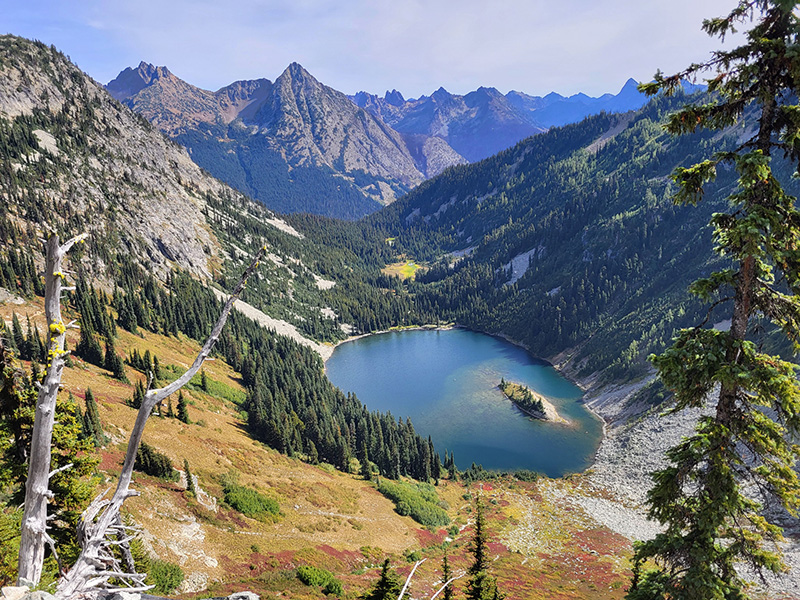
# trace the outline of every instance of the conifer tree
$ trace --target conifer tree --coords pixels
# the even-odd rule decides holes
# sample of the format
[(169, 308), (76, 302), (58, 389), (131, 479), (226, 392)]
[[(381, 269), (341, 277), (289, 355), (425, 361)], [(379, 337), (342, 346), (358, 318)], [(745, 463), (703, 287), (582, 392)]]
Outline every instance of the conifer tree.
[(196, 490), (195, 488), (192, 474), (190, 470), (189, 464), (187, 459), (184, 459), (184, 468), (186, 480), (186, 491), (189, 495), (194, 496), (196, 495)]
[[(676, 410), (701, 406), (715, 393), (716, 401), (712, 416), (701, 418), (693, 434), (666, 453), (670, 464), (653, 475), (654, 485), (648, 496), (650, 515), (666, 527), (664, 532), (636, 547), (633, 583), (627, 597), (631, 600), (746, 599), (735, 564), (742, 561), (757, 571), (780, 571), (783, 567), (778, 554), (763, 547), (763, 538), (780, 539), (780, 529), (761, 516), (761, 504), (768, 493), (792, 511), (798, 504), (800, 485), (792, 467), (800, 449), (789, 441), (800, 432), (800, 394), (795, 365), (764, 353), (747, 337), (748, 326), (758, 319), (771, 321), (796, 343), (800, 337), (800, 214), (771, 171), (780, 154), (796, 163), (800, 160), (800, 106), (796, 105), (800, 82), (800, 25), (794, 13), (795, 3), (781, 0), (742, 0), (728, 16), (705, 21), (703, 27), (709, 35), (724, 37), (742, 22), (754, 19), (755, 24), (746, 34), (745, 44), (732, 50), (714, 52), (712, 59), (668, 78), (658, 73), (653, 83), (641, 86), (648, 93), (677, 91), (683, 80), (713, 70), (704, 104), (687, 106), (669, 117), (666, 127), (672, 134), (686, 134), (701, 128), (724, 129), (745, 118), (752, 121), (752, 136), (734, 150), (720, 153), (691, 167), (677, 169), (673, 177), (678, 184), (677, 203), (692, 205), (702, 200), (704, 183), (714, 179), (718, 169), (732, 167), (739, 174), (738, 189), (728, 197), (732, 210), (712, 216), (716, 252), (729, 260), (730, 267), (695, 282), (690, 290), (701, 298), (731, 307), (731, 325), (728, 332), (699, 326), (681, 331), (670, 349), (652, 360), (665, 386), (674, 392)], [(744, 493), (745, 484), (761, 495), (756, 498)], [(653, 560), (657, 568), (645, 568), (645, 562)]]
[(177, 416), (180, 421), (189, 425), (190, 421), (188, 411), (187, 404), (181, 390), (179, 392), (178, 397), (177, 412)]
[(12, 333), (14, 344), (18, 352), (22, 352), (25, 342), (25, 338), (17, 314), (13, 312), (12, 321)]
[(132, 399), (129, 405), (133, 408), (137, 409), (140, 408), (145, 396), (146, 391), (144, 385), (141, 381), (137, 381), (134, 387), (134, 391)]
[(126, 382), (128, 381), (125, 373), (123, 359), (117, 354), (112, 337), (107, 337), (105, 345), (104, 368), (109, 371), (111, 371), (115, 379)]
[(83, 417), (84, 421), (84, 430), (89, 438), (94, 443), (95, 447), (100, 447), (104, 445), (107, 440), (103, 432), (97, 405), (92, 392), (90, 388), (87, 388), (85, 396), (85, 405), (86, 409)]
[[(51, 501), (49, 514), (53, 515), (49, 533), (55, 540), (60, 554), (70, 556), (75, 553), (74, 529), (92, 491), (89, 479), (98, 461), (96, 454), (91, 451), (91, 443), (82, 436), (83, 424), (78, 407), (71, 396), (57, 400), (52, 447), (52, 470), (58, 469), (72, 462), (72, 467), (54, 474), (50, 480), (50, 489), (55, 494)], [(2, 436), (0, 443), (0, 482), (11, 494), (14, 504), (21, 502), (24, 497), (24, 486), (27, 474), (34, 415), (38, 394), (35, 385), (41, 377), (33, 371), (27, 378), (4, 344), (0, 339), (0, 432)]]
[(383, 563), (379, 580), (375, 583), (374, 587), (361, 597), (362, 600), (396, 600), (401, 592), (402, 587), (396, 574), (390, 565), (390, 561), (387, 557)]
[(493, 600), (500, 597), (495, 578), (488, 574), (489, 564), (486, 543), (484, 504), (479, 497), (476, 502), (475, 521), (475, 528), (473, 537), (470, 544), (470, 551), (473, 557), (473, 561), (468, 570), (469, 579), (466, 589), (466, 599), (471, 600)]
[(371, 480), (372, 476), (371, 466), (370, 464), (366, 442), (365, 440), (362, 440), (359, 450), (358, 458), (360, 465), (360, 475), (366, 480)]
[[(445, 583), (451, 579), (452, 575), (452, 571), (449, 564), (447, 549), (445, 546), (442, 562), (442, 582)], [(454, 592), (452, 584), (446, 586), (442, 594), (442, 600), (453, 600), (454, 596)]]
[(175, 414), (173, 408), (171, 400), (171, 395), (168, 399), (168, 405), (166, 415), (169, 418), (175, 418)]
[(78, 345), (76, 347), (75, 354), (92, 364), (103, 367), (104, 363), (104, 357), (103, 350), (96, 338), (91, 324), (87, 321), (81, 323), (81, 333)]

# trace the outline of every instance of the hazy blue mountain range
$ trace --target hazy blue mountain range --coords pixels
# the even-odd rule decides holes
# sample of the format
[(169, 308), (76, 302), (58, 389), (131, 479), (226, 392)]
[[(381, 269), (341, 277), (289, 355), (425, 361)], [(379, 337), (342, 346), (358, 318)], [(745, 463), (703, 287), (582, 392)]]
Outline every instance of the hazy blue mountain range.
[(567, 98), (553, 93), (541, 98), (514, 91), (504, 95), (495, 89), (482, 87), (461, 97), (441, 88), (429, 96), (406, 100), (396, 89), (381, 97), (361, 92), (350, 98), (320, 82), (295, 62), (273, 82), (267, 79), (238, 81), (213, 92), (188, 84), (163, 67), (142, 63), (137, 68), (127, 68), (106, 86), (110, 93), (188, 149), (194, 161), (224, 181), (280, 212), (307, 212), (348, 219), (358, 218), (390, 203), (426, 179), (437, 175), (449, 166), (482, 160), (554, 125), (578, 121), (597, 112), (622, 112), (642, 107), (646, 98), (636, 90), (636, 82), (630, 79), (619, 93), (593, 98), (581, 93)]
[(483, 159), (509, 147), (522, 139), (546, 130), (525, 111), (516, 107), (496, 89), (482, 87), (464, 96), (451, 94), (441, 87), (430, 96), (424, 96), (416, 100), (404, 100), (401, 94), (395, 90), (386, 93), (383, 98), (360, 91), (352, 100), (400, 132), (441, 138), (471, 162)]
[(504, 95), (494, 88), (482, 87), (463, 96), (451, 94), (442, 87), (429, 96), (406, 100), (398, 90), (387, 91), (383, 98), (362, 91), (353, 96), (353, 101), (371, 112), (399, 131), (441, 137), (462, 155), (472, 162), (486, 158), (511, 146), (523, 139), (552, 127), (579, 121), (588, 116), (602, 112), (624, 112), (637, 109), (646, 104), (646, 97), (637, 90), (637, 81), (629, 79), (618, 94), (605, 94), (597, 99), (581, 93), (568, 97), (553, 93), (540, 97), (514, 91)]

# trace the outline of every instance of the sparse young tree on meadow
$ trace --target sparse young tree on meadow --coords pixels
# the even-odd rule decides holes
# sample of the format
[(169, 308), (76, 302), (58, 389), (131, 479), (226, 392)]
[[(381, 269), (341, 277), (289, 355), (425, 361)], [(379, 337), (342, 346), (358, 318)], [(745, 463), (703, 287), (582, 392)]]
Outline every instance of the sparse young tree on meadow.
[(498, 590), (496, 579), (488, 573), (489, 564), (486, 540), (484, 505), (479, 497), (476, 502), (474, 534), (470, 544), (470, 551), (473, 557), (473, 561), (467, 572), (469, 576), (465, 596), (469, 600), (497, 600), (503, 597)]

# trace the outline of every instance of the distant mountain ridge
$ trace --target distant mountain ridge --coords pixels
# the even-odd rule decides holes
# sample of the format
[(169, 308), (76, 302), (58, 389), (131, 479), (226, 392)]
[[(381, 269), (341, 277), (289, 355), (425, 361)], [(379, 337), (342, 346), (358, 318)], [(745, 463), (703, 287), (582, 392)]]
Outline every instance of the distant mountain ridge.
[(565, 125), (604, 111), (612, 113), (640, 109), (648, 99), (637, 90), (638, 83), (633, 79), (629, 79), (618, 94), (605, 94), (597, 98), (581, 93), (566, 97), (553, 92), (543, 97), (533, 96), (514, 90), (504, 95), (494, 88), (481, 87), (463, 96), (451, 94), (441, 87), (431, 95), (406, 100), (398, 90), (387, 91), (383, 98), (363, 91), (351, 96), (355, 103), (371, 112), (399, 131), (440, 137), (471, 162), (486, 158), (510, 147), (525, 138), (544, 131), (551, 127)]
[(178, 78), (166, 68), (141, 63), (136, 69), (128, 68), (106, 86), (109, 92), (171, 137), (188, 148), (194, 160), (216, 176), (274, 209), (284, 212), (310, 212), (343, 218), (357, 218), (378, 209), (446, 167), (467, 162), (443, 141), (402, 135), (368, 112), (357, 107), (343, 94), (319, 82), (297, 63), (293, 63), (273, 82), (267, 79), (235, 82), (214, 92), (201, 89)]
[(405, 100), (398, 90), (387, 92), (383, 98), (362, 91), (351, 98), (354, 102), (402, 133), (431, 136), (442, 139), (471, 162), (481, 160), (508, 148), (523, 139), (546, 130), (525, 111), (515, 106), (495, 88), (482, 88), (463, 96), (451, 94), (441, 87), (430, 96), (424, 96), (416, 100)]
[(298, 63), (292, 63), (274, 82), (264, 79), (237, 81), (216, 91), (203, 90), (184, 81), (164, 67), (141, 62), (136, 68), (126, 68), (105, 87), (110, 93), (188, 149), (195, 162), (225, 182), (280, 212), (306, 212), (354, 220), (379, 209), (450, 166), (483, 160), (549, 128), (575, 122), (598, 112), (623, 112), (640, 108), (647, 101), (631, 78), (619, 93), (593, 98), (581, 93), (566, 98), (553, 92), (541, 98), (514, 91), (504, 95), (492, 87), (482, 87), (465, 95), (454, 95), (441, 87), (429, 96), (406, 100), (398, 90), (387, 91), (383, 97), (362, 92), (350, 97), (319, 82)]

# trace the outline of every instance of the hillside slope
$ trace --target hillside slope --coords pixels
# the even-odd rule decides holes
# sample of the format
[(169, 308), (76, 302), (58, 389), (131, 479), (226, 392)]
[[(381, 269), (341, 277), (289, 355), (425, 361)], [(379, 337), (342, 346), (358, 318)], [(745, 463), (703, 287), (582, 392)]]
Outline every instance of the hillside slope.
[[(676, 328), (702, 321), (706, 310), (687, 293), (688, 284), (715, 265), (708, 220), (733, 185), (729, 174), (724, 172), (698, 208), (674, 207), (669, 175), (676, 166), (687, 164), (739, 140), (740, 131), (670, 139), (659, 126), (665, 115), (686, 100), (681, 98), (657, 98), (636, 114), (602, 115), (541, 134), (481, 163), (457, 168), (420, 186), (399, 202), (367, 220), (364, 225), (396, 238), (395, 248), (431, 265), (411, 287), (420, 303), (469, 327), (506, 335), (527, 345), (534, 354), (556, 360), (581, 378), (602, 371), (604, 383), (628, 380), (645, 373), (645, 356), (665, 346)], [(790, 166), (782, 165), (782, 173), (789, 182)]]
[(352, 252), (332, 248), (304, 237), (264, 207), (210, 176), (192, 161), (184, 148), (171, 141), (145, 120), (118, 103), (55, 49), (12, 36), (1, 36), (0, 41), (0, 181), (0, 257), (8, 258), (7, 251), (15, 247), (41, 264), (38, 239), (49, 226), (65, 236), (87, 231), (90, 236), (80, 263), (81, 272), (111, 292), (129, 274), (128, 262), (165, 282), (173, 269), (182, 269), (206, 281), (214, 280), (227, 289), (230, 279), (236, 280), (241, 264), (266, 242), (270, 256), (246, 299), (276, 321), (276, 327), (297, 329), (301, 335), (325, 342), (343, 338), (346, 324), (330, 307), (348, 304), (335, 299), (340, 296), (379, 310), (381, 302), (364, 300), (374, 294), (367, 265)]

